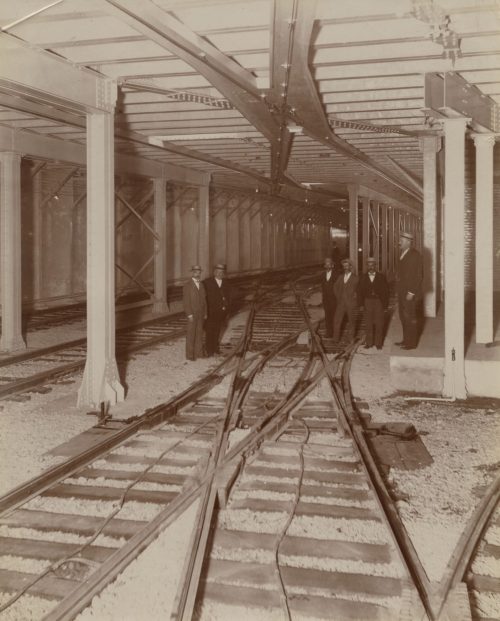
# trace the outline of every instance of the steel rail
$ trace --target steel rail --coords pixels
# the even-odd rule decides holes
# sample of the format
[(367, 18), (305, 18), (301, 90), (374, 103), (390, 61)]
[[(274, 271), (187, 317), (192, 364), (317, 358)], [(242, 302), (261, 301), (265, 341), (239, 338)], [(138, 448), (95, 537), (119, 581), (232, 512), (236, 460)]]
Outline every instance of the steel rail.
[[(393, 535), (401, 560), (412, 579), (427, 614), (431, 621), (437, 621), (436, 607), (432, 603), (432, 588), (424, 569), (402, 522), (392, 499), (388, 493), (385, 485), (365, 439), (362, 421), (352, 403), (352, 396), (349, 379), (352, 359), (359, 342), (355, 341), (346, 353), (346, 359), (342, 369), (341, 378), (334, 377), (331, 373), (327, 373), (343, 427), (353, 440), (354, 447), (366, 472), (368, 480), (374, 491), (386, 523)], [(327, 360), (324, 349), (317, 333), (313, 330), (310, 322), (308, 322), (310, 333), (318, 348), (321, 353), (321, 358), (323, 365)], [(303, 298), (296, 293), (301, 300), (301, 307), (307, 312)]]
[[(149, 428), (171, 417), (182, 407), (198, 398), (214, 385), (222, 380), (221, 372), (227, 366), (226, 373), (242, 367), (235, 362), (235, 353), (225, 360), (201, 382), (190, 387), (180, 395), (167, 403), (147, 411), (136, 419), (129, 420), (128, 427), (118, 432), (98, 446), (56, 467), (47, 473), (30, 481), (1, 499), (5, 515), (13, 511), (19, 505), (69, 475), (124, 441), (139, 430)], [(47, 615), (46, 619), (69, 619), (84, 606), (88, 604), (93, 596), (103, 588), (102, 581), (109, 582), (140, 552), (162, 527), (160, 522), (155, 521), (134, 537), (131, 545), (126, 544), (125, 549), (118, 551), (95, 572), (79, 587), (58, 604), (56, 608)], [(192, 495), (189, 489), (189, 499), (177, 498), (169, 506), (167, 511), (162, 513), (164, 527), (177, 516), (181, 508), (186, 508), (191, 501), (202, 493), (203, 482)], [(262, 357), (262, 352), (245, 362), (245, 366), (253, 364), (257, 358)], [(207, 476), (211, 475), (209, 467)]]
[(352, 360), (352, 355), (346, 362), (343, 369), (341, 380), (334, 383), (334, 389), (343, 405), (354, 441), (384, 516), (393, 535), (399, 555), (411, 578), (427, 615), (431, 621), (437, 621), (438, 617), (437, 611), (433, 596), (433, 588), (418, 555), (402, 521), (396, 506), (389, 493), (365, 438), (363, 422), (353, 404), (349, 377)]
[(448, 598), (452, 590), (457, 587), (460, 582), (466, 582), (468, 569), (490, 519), (500, 500), (500, 474), (491, 484), (471, 517), (458, 542), (444, 573), (435, 596), (438, 619), (445, 609)]
[[(265, 303), (256, 299), (260, 292), (259, 286), (255, 293), (254, 300), (241, 341), (241, 346), (237, 354), (240, 362), (234, 371), (227, 399), (215, 453), (212, 459), (214, 466), (214, 473), (204, 486), (196, 523), (189, 547), (191, 551), (185, 562), (182, 573), (181, 586), (177, 593), (171, 618), (180, 621), (191, 621), (198, 591), (200, 577), (206, 553), (206, 548), (217, 501), (218, 489), (217, 472), (234, 459), (237, 454), (234, 450), (227, 454), (230, 432), (235, 428), (239, 418), (238, 414), (257, 372), (263, 368), (267, 362), (289, 346), (297, 337), (297, 333), (288, 336), (260, 353), (259, 360), (250, 371), (247, 377), (242, 376), (242, 363), (250, 345), (253, 326), (258, 308), (264, 307)], [(282, 401), (279, 407), (273, 409), (273, 413), (285, 404), (299, 384), (296, 383)], [(250, 438), (240, 442), (238, 451), (255, 443)]]

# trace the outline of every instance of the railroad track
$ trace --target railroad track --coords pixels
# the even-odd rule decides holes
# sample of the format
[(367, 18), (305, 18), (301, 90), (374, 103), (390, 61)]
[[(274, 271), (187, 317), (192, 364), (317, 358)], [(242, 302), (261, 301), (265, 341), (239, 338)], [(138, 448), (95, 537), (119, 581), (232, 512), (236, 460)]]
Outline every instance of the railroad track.
[[(15, 395), (28, 390), (34, 391), (39, 390), (46, 391), (43, 385), (56, 378), (70, 375), (84, 368), (86, 360), (86, 337), (72, 341), (37, 350), (33, 352), (25, 352), (0, 361), (0, 399)], [(116, 331), (116, 351), (118, 359), (127, 357), (135, 352), (178, 337), (185, 332), (185, 319), (182, 312), (155, 320), (152, 320), (132, 328), (123, 328)]]
[[(82, 338), (33, 351), (28, 351), (0, 359), (0, 399), (10, 398), (23, 400), (30, 397), (20, 394), (27, 391), (38, 392), (49, 392), (51, 381), (60, 381), (84, 368), (86, 360), (86, 338)], [(121, 328), (116, 331), (116, 353), (118, 361), (125, 359), (133, 353), (179, 337), (184, 334), (186, 322), (183, 312), (161, 318), (150, 320), (137, 325)], [(53, 326), (55, 322), (63, 323), (75, 317), (81, 319), (81, 309), (69, 307), (59, 310), (47, 311), (48, 323)], [(264, 283), (263, 296), (276, 295), (276, 279), (284, 276), (272, 273), (262, 276)], [(236, 278), (241, 298), (250, 288), (255, 287), (256, 277), (252, 276), (243, 280)], [(311, 278), (311, 270), (296, 270), (307, 280)], [(242, 298), (236, 302), (237, 308), (241, 306)]]
[[(346, 414), (346, 395), (340, 386), (345, 359), (337, 355), (334, 365), (327, 357), (314, 328), (307, 319), (305, 305), (299, 305), (310, 330), (312, 347), (309, 362), (295, 386), (273, 410), (273, 416), (253, 427), (248, 444), (227, 476), (227, 485), (216, 479), (205, 490), (207, 500), (200, 511), (192, 557), (186, 567), (172, 619), (280, 619), (284, 618), (331, 619), (400, 619), (401, 611), (419, 610), (425, 617), (426, 593), (421, 584), (423, 571), (415, 555), (401, 544), (401, 532), (395, 533), (385, 503), (381, 499), (372, 477), (373, 463), (367, 464)], [(311, 385), (320, 393), (311, 397)]]
[(436, 594), (442, 609), (447, 609), (449, 618), (470, 619), (474, 621), (498, 621), (500, 616), (500, 477), (498, 475), (485, 493), (481, 501), (466, 527), (448, 564)]
[[(101, 591), (106, 584), (197, 497), (208, 479), (223, 467), (213, 463), (213, 455), (219, 450), (221, 433), (227, 419), (228, 403), (236, 403), (244, 390), (244, 375), (255, 376), (266, 360), (273, 358), (298, 337), (288, 333), (285, 339), (276, 339), (256, 355), (239, 350), (224, 361), (198, 384), (170, 402), (149, 411), (101, 445), (62, 464), (14, 490), (0, 500), (0, 541), (3, 553), (10, 559), (0, 570), (0, 615), (4, 612), (11, 618), (32, 618), (69, 619), (88, 604), (93, 595)], [(277, 393), (266, 395), (261, 393), (250, 398), (251, 408), (240, 418), (244, 427), (253, 423), (260, 408), (266, 415), (273, 406)], [(239, 391), (216, 386), (230, 372), (241, 381)], [(219, 393), (214, 396), (209, 390), (215, 386)], [(260, 304), (266, 296), (260, 295)]]

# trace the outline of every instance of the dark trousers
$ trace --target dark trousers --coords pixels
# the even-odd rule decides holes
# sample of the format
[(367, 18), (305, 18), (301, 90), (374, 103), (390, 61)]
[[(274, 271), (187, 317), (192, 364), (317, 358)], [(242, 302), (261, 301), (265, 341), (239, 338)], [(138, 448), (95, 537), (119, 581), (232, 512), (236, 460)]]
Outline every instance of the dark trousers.
[(399, 293), (398, 296), (399, 315), (403, 330), (403, 342), (404, 346), (414, 348), (417, 346), (418, 340), (419, 325), (418, 308), (418, 302), (414, 297), (411, 301), (406, 299), (406, 294)]
[(192, 319), (187, 319), (186, 348), (186, 359), (193, 360), (203, 356), (203, 318), (200, 316), (194, 315)]
[(333, 336), (334, 323), (335, 302), (329, 300), (325, 300), (323, 304), (324, 305), (325, 321), (325, 329), (327, 338)]
[(379, 298), (365, 298), (364, 305), (365, 339), (365, 345), (371, 348), (374, 344), (377, 348), (382, 348), (384, 333), (384, 310), (382, 302)]
[(208, 356), (212, 356), (214, 354), (219, 352), (219, 344), (221, 331), (226, 320), (226, 315), (215, 315), (208, 317), (205, 323), (205, 342), (206, 352)]
[(355, 333), (355, 323), (356, 319), (355, 314), (355, 307), (351, 305), (346, 304), (341, 300), (338, 304), (335, 312), (334, 319), (334, 332), (333, 339), (335, 342), (339, 341), (343, 321), (345, 314), (347, 316), (350, 332), (351, 339), (354, 339)]

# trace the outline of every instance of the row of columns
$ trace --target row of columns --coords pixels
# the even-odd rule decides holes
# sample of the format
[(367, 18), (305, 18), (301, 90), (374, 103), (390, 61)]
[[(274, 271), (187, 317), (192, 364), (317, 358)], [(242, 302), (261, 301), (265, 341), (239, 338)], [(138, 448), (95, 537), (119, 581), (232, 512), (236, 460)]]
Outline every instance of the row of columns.
[[(377, 269), (387, 274), (390, 280), (394, 277), (399, 253), (399, 231), (403, 230), (414, 233), (417, 248), (421, 247), (422, 242), (421, 229), (421, 218), (400, 208), (362, 194), (357, 186), (349, 186), (349, 256), (354, 266), (360, 271), (364, 272), (367, 267), (367, 259), (371, 257), (375, 258), (377, 263)], [(361, 266), (360, 264), (360, 252), (361, 250)]]

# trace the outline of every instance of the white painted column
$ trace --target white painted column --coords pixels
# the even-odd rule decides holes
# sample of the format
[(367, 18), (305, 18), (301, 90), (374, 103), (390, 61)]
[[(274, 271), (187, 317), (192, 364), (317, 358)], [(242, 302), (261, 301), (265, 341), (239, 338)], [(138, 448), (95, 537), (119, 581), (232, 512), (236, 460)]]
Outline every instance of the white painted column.
[(270, 266), (269, 239), (269, 209), (266, 203), (261, 205), (260, 209), (261, 217), (261, 268), (266, 269)]
[(184, 276), (182, 272), (182, 218), (181, 201), (177, 199), (175, 191), (173, 192), (174, 204), (172, 207), (173, 211), (173, 234), (174, 256), (173, 254), (174, 262), (174, 279), (179, 280)]
[(210, 264), (209, 231), (210, 222), (209, 205), (209, 184), (200, 186), (199, 187), (198, 191), (199, 195), (198, 202), (199, 230), (199, 261), (203, 271), (202, 273), (204, 278), (211, 274)]
[(2, 330), (0, 342), (0, 351), (9, 352), (25, 349), (26, 345), (22, 335), (22, 286), (21, 263), (21, 155), (13, 152), (2, 152), (0, 156), (0, 245), (1, 252), (0, 263), (0, 299), (2, 311)]
[(424, 275), (423, 279), (424, 299), (424, 316), (429, 317), (435, 317), (437, 312), (437, 195), (436, 191), (437, 185), (437, 153), (441, 147), (441, 138), (434, 136), (426, 136), (419, 139), (420, 148), (423, 153), (423, 241), (423, 255)]
[(475, 311), (476, 343), (489, 343), (494, 341), (493, 306), (493, 273), (494, 261), (493, 230), (493, 149), (495, 142), (495, 135), (477, 134), (473, 137), (476, 150), (476, 199), (475, 268)]
[(348, 186), (349, 200), (349, 257), (356, 271), (358, 271), (358, 186)]
[(109, 106), (109, 112), (87, 113), (87, 359), (82, 383), (78, 395), (78, 406), (98, 408), (102, 402), (113, 405), (124, 399), (124, 389), (120, 382), (115, 356), (115, 227), (114, 194), (114, 105), (116, 94), (115, 85), (115, 95)]
[(391, 281), (394, 277), (395, 267), (395, 211), (390, 204), (387, 206), (388, 214), (388, 227), (387, 231), (388, 251), (388, 258), (387, 273)]
[(43, 213), (41, 209), (42, 195), (42, 185), (41, 180), (42, 171), (38, 171), (33, 180), (33, 288), (34, 298), (37, 302), (42, 297), (43, 275)]
[(464, 262), (465, 256), (464, 233), (465, 209), (464, 205), (465, 169), (465, 134), (467, 119), (463, 118), (444, 119), (445, 137), (445, 193), (444, 216), (444, 271), (445, 305), (444, 310), (445, 328), (444, 375), (443, 395), (451, 397), (466, 398), (464, 359), (464, 281), (465, 273)]
[(388, 268), (388, 215), (387, 213), (388, 209), (387, 204), (380, 204), (380, 229), (381, 233), (380, 237), (381, 247), (381, 271), (385, 274), (387, 274)]
[(154, 192), (154, 229), (157, 236), (154, 240), (154, 294), (153, 313), (164, 313), (168, 311), (167, 294), (167, 232), (166, 177), (153, 178)]
[(359, 272), (365, 272), (367, 267), (367, 259), (370, 254), (370, 199), (366, 197), (362, 197), (362, 264), (359, 268)]

